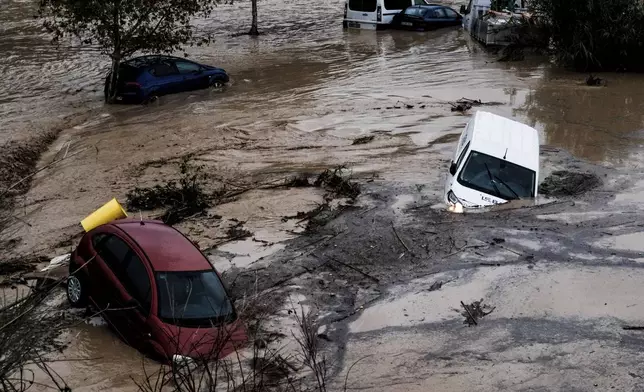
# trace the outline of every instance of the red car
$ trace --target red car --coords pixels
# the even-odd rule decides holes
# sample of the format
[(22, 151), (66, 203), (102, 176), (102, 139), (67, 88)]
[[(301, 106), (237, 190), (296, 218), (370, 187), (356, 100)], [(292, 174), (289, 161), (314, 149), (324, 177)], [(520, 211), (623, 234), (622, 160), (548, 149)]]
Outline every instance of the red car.
[(72, 253), (67, 288), (68, 301), (75, 307), (84, 307), (93, 304), (120, 337), (127, 343), (143, 352), (166, 362), (179, 358), (206, 359), (220, 358), (232, 352), (238, 344), (246, 341), (246, 334), (218, 274), (203, 253), (179, 231), (160, 222), (150, 221), (118, 220), (98, 227), (85, 234), (76, 250)]

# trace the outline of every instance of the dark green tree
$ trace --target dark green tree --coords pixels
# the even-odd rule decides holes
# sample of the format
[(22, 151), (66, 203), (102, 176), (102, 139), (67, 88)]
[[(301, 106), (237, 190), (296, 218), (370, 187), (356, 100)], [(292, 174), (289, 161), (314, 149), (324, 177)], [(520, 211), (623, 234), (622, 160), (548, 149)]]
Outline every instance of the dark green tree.
[(551, 46), (560, 63), (580, 71), (631, 71), (644, 72), (644, 2), (637, 0), (531, 0), (530, 5), (534, 12), (535, 18), (541, 21), (550, 35)]
[(208, 36), (196, 37), (191, 22), (194, 16), (209, 16), (217, 0), (39, 0), (39, 15), (43, 20), (44, 27), (53, 35), (53, 42), (60, 42), (62, 38), (71, 37), (79, 39), (82, 44), (97, 46), (102, 53), (111, 58), (111, 77), (107, 87), (106, 101), (112, 102), (115, 98), (120, 62), (136, 53), (167, 53), (179, 50), (186, 44), (201, 44), (209, 40)]

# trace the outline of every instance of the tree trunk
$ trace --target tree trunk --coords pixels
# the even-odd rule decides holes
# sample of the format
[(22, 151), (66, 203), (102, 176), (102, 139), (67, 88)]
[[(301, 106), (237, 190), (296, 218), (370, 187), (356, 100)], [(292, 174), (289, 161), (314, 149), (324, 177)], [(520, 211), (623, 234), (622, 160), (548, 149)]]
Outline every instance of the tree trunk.
[(121, 23), (120, 16), (120, 0), (115, 0), (114, 3), (112, 13), (113, 34), (112, 38), (114, 46), (114, 49), (111, 56), (112, 61), (110, 77), (106, 98), (107, 103), (113, 103), (116, 97), (119, 75), (119, 71), (121, 59), (121, 47), (120, 24)]
[(252, 8), (252, 23), (251, 28), (248, 34), (252, 36), (256, 36), (260, 34), (259, 33), (257, 26), (257, 0), (251, 0)]
[(120, 57), (112, 57), (112, 63), (111, 67), (109, 83), (107, 85), (106, 93), (105, 95), (107, 103), (113, 103), (116, 97), (118, 84), (119, 72), (118, 72), (120, 65)]

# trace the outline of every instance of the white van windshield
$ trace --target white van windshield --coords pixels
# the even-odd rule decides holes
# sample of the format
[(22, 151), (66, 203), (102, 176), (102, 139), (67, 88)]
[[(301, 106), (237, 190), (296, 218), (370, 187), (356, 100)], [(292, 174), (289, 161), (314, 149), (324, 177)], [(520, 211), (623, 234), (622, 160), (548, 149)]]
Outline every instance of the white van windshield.
[(534, 171), (507, 161), (485, 154), (476, 151), (472, 151), (467, 160), (457, 179), (461, 185), (507, 200), (513, 200), (521, 198), (530, 198), (534, 197), (535, 180), (536, 175)]

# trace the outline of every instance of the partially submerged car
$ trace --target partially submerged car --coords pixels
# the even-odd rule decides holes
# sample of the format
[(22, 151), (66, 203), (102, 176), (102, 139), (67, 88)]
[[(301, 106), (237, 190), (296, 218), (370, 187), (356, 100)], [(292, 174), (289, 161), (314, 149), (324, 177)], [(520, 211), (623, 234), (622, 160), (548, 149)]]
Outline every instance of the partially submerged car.
[(525, 0), (507, 0), (503, 2), (496, 2), (506, 11), (492, 11), (492, 0), (469, 0), (468, 6), (462, 5), (460, 10), (463, 15), (463, 28), (473, 37), (484, 45), (489, 46), (494, 46), (498, 45), (503, 46), (511, 44), (515, 41), (516, 35), (520, 33), (520, 28), (530, 15), (527, 11)]
[(432, 30), (445, 27), (458, 26), (462, 25), (462, 16), (457, 12), (449, 7), (440, 5), (416, 5), (408, 7), (398, 14), (394, 16), (391, 26), (393, 28), (417, 31), (421, 31)]
[(96, 308), (120, 338), (137, 349), (164, 362), (188, 358), (206, 360), (223, 357), (235, 350), (236, 345), (246, 340), (246, 334), (219, 276), (208, 260), (194, 244), (176, 229), (157, 221), (116, 220), (87, 232), (71, 256), (67, 286), (67, 297), (73, 307), (84, 307), (90, 304)]
[[(186, 59), (169, 56), (152, 55), (133, 58), (122, 63), (119, 68), (117, 91), (115, 97), (116, 102), (123, 103), (144, 103), (163, 95), (213, 87), (218, 88), (229, 82), (229, 76), (223, 69), (190, 61)], [(106, 102), (108, 98), (108, 88), (111, 78), (111, 73), (106, 76), (104, 92)]]
[(463, 209), (489, 206), (504, 203), (512, 200), (536, 198), (538, 189), (539, 167), (539, 136), (537, 130), (524, 124), (485, 111), (478, 111), (468, 123), (461, 136), (447, 175), (445, 186), (445, 201), (452, 210), (459, 211)]
[(345, 0), (343, 24), (343, 28), (376, 30), (380, 30), (389, 28), (394, 17), (406, 8), (410, 6), (417, 5), (428, 4), (427, 0)]

